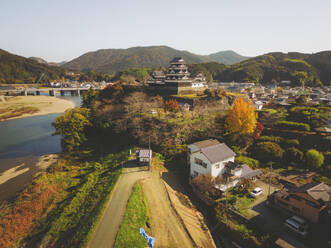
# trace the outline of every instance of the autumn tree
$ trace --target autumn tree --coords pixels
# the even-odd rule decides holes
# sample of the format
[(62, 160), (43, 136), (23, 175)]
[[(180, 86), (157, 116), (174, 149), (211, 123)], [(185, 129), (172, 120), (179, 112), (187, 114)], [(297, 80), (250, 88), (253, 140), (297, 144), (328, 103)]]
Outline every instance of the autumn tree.
[(253, 133), (255, 130), (257, 122), (256, 117), (255, 108), (248, 102), (246, 102), (243, 98), (239, 98), (235, 100), (235, 101), (232, 108), (229, 109), (228, 115), (226, 119), (226, 128), (228, 132), (228, 133), (249, 134)]
[(165, 111), (174, 112), (179, 112), (180, 110), (180, 106), (176, 100), (172, 99), (172, 100), (165, 101), (163, 106)]

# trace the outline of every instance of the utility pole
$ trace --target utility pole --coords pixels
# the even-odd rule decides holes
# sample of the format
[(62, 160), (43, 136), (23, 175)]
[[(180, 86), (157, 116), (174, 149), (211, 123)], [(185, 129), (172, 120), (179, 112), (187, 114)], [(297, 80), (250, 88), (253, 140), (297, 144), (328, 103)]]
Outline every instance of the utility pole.
[(269, 179), (268, 195), (269, 196), (270, 195), (271, 183), (272, 168), (272, 163), (270, 166)]
[(226, 183), (225, 187), (226, 185), (225, 192), (226, 201), (225, 204), (225, 209), (226, 213), (225, 211), (226, 221), (226, 225), (228, 221), (228, 215), (227, 217), (228, 211), (228, 205), (227, 207), (228, 203), (227, 193), (228, 185), (228, 175), (226, 175)]
[(151, 171), (151, 160), (152, 156), (151, 153), (150, 140), (150, 134), (149, 136), (149, 171)]

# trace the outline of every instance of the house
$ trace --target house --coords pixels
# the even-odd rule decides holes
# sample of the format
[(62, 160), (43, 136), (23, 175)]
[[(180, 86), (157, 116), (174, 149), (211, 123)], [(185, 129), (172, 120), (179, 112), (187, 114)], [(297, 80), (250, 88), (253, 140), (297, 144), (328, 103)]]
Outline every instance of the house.
[(140, 166), (141, 165), (149, 165), (151, 161), (152, 157), (152, 150), (150, 149), (140, 149), (136, 150), (136, 159)]
[(323, 218), (330, 218), (328, 211), (329, 210), (331, 195), (331, 187), (323, 183), (313, 181), (297, 187), (297, 184), (287, 185), (281, 190), (274, 192), (269, 198), (270, 202), (275, 205), (283, 209), (296, 215), (301, 216), (314, 223), (317, 223), (323, 221), (329, 221)]
[(214, 178), (220, 179), (216, 185), (215, 183), (215, 188), (224, 191), (231, 187), (235, 186), (242, 180), (253, 178), (262, 173), (260, 170), (254, 170), (250, 169), (247, 165), (241, 165), (234, 162), (235, 157), (236, 155), (225, 143), (221, 143), (213, 139), (201, 141), (188, 145), (188, 152), (187, 156), (188, 162), (190, 166), (190, 175), (191, 179), (201, 174), (206, 174), (210, 175)]

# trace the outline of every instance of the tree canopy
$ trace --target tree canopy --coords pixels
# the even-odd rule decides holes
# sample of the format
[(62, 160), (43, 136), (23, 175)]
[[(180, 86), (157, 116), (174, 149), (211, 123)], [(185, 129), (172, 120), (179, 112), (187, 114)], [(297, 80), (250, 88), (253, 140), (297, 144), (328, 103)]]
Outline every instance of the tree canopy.
[(237, 98), (233, 104), (233, 107), (230, 108), (226, 120), (226, 128), (228, 132), (228, 133), (249, 134), (253, 133), (255, 130), (257, 122), (255, 110), (255, 107), (253, 106), (242, 98)]

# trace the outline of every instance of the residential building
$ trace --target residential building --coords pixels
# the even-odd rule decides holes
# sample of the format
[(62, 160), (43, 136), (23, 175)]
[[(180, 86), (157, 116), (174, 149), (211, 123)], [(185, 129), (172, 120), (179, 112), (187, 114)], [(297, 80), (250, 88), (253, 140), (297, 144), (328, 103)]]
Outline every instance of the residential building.
[(213, 139), (201, 141), (188, 145), (188, 154), (187, 158), (190, 166), (190, 175), (191, 179), (201, 174), (207, 174), (219, 179), (217, 185), (215, 182), (215, 187), (222, 191), (224, 191), (229, 188), (236, 186), (240, 181), (253, 178), (262, 173), (260, 170), (254, 170), (250, 169), (247, 165), (241, 165), (234, 162), (235, 157), (236, 155), (225, 143), (221, 143)]
[(323, 221), (323, 218), (330, 218), (328, 211), (329, 209), (331, 189), (329, 185), (313, 181), (300, 186), (296, 183), (284, 184), (286, 185), (282, 190), (275, 192), (271, 195), (269, 199), (273, 204), (294, 214), (303, 217), (312, 222), (315, 223)]

